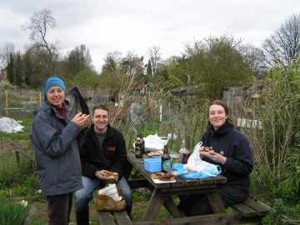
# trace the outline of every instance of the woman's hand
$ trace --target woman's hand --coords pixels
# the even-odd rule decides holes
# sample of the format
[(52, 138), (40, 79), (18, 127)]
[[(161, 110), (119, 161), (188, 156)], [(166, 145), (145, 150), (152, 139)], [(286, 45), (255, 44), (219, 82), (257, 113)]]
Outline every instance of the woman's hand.
[(214, 151), (212, 147), (205, 147), (201, 149), (200, 150), (200, 157), (201, 159), (206, 158), (207, 158), (213, 161), (214, 162), (224, 165), (226, 163), (227, 159), (228, 158)]
[(79, 129), (83, 129), (86, 128), (89, 122), (90, 116), (91, 115), (84, 114), (80, 112), (76, 114), (71, 121), (73, 122), (81, 128)]
[(205, 147), (201, 146), (199, 153), (200, 151), (200, 158), (202, 159), (206, 157), (208, 157), (209, 159), (210, 152), (213, 151), (212, 147)]

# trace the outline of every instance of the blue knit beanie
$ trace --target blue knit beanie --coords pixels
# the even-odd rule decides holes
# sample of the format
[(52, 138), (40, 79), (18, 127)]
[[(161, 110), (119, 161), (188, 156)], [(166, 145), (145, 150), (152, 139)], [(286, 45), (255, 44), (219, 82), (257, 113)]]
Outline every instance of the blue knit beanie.
[(66, 88), (64, 81), (60, 78), (56, 76), (51, 76), (53, 77), (49, 77), (46, 81), (44, 85), (44, 96), (46, 101), (47, 97), (47, 93), (49, 90), (50, 89), (55, 86), (61, 87), (65, 92)]

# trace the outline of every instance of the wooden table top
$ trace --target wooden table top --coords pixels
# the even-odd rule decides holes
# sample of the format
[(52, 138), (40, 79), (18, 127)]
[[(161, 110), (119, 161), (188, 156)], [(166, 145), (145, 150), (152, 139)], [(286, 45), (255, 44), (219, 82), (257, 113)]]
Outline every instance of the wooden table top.
[(147, 172), (144, 167), (143, 160), (144, 159), (149, 157), (146, 155), (144, 155), (143, 158), (136, 158), (133, 152), (128, 152), (127, 156), (128, 160), (139, 172), (144, 178), (148, 180), (149, 183), (157, 189), (170, 189), (170, 188), (174, 190), (179, 189), (193, 190), (194, 189), (203, 189), (215, 187), (218, 184), (226, 183), (227, 180), (226, 177), (220, 175), (220, 176), (196, 180), (184, 180), (178, 177), (176, 181), (177, 182), (163, 183), (156, 183), (152, 180), (151, 175), (151, 173)]

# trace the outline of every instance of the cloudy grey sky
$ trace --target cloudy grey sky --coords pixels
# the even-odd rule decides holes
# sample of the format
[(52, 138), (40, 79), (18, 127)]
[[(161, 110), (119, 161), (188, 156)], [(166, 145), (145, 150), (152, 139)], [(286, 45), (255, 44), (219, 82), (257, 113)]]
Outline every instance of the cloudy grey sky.
[(159, 45), (163, 59), (175, 55), (180, 56), (184, 51), (186, 45), (203, 39), (212, 36), (229, 35), (241, 40), (245, 44), (251, 44), (257, 47), (261, 47), (262, 42), (267, 38), (291, 15), (300, 13), (300, 0), (294, 0), (174, 0), (55, 0), (0, 0), (0, 49), (7, 43), (14, 44), (16, 50), (24, 51), (24, 47), (30, 43), (29, 34), (20, 27), (28, 22), (34, 11), (46, 8), (51, 10), (53, 16), (57, 22), (57, 27), (49, 32), (49, 42), (58, 42), (58, 46), (61, 53), (66, 52), (84, 43), (90, 51), (95, 68), (100, 71), (107, 53), (115, 51), (121, 52), (125, 56), (128, 50), (146, 58), (149, 48)]

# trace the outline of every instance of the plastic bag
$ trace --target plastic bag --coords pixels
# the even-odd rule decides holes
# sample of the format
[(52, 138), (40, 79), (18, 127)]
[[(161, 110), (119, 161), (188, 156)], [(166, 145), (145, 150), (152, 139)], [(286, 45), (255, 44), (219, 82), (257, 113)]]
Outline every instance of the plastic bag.
[(114, 201), (118, 201), (122, 200), (122, 196), (119, 195), (119, 192), (117, 188), (116, 184), (108, 184), (107, 186), (103, 188), (98, 190), (98, 195), (105, 195), (111, 197)]
[(123, 199), (119, 189), (117, 188), (116, 184), (108, 184), (107, 186), (101, 189), (99, 189), (97, 195), (95, 199), (96, 201), (96, 209), (99, 211), (119, 211), (124, 210), (125, 206), (126, 208), (126, 203), (124, 199)]
[(202, 142), (200, 142), (195, 145), (193, 152), (190, 156), (188, 160), (187, 164), (183, 164), (179, 163), (178, 164), (174, 164), (172, 168), (178, 171), (178, 173), (183, 175), (178, 175), (183, 179), (187, 179), (185, 180), (191, 179), (191, 180), (207, 178), (212, 177), (214, 177), (221, 174), (222, 171), (220, 166), (201, 160), (200, 156), (200, 152), (199, 152), (202, 146)]
[(145, 144), (145, 151), (147, 152), (152, 151), (156, 151), (163, 150), (164, 146), (166, 142), (165, 138), (161, 137), (160, 137), (156, 134), (154, 135), (148, 135), (148, 136), (144, 138)]
[(188, 165), (191, 166), (199, 164), (202, 161), (200, 157), (200, 152), (199, 152), (201, 148), (203, 143), (201, 141), (199, 142), (195, 145), (194, 149), (187, 162)]
[(203, 161), (201, 162), (201, 166), (196, 167), (198, 168), (192, 168), (196, 170), (190, 170), (190, 168), (187, 168), (187, 164), (178, 163), (173, 165), (172, 168), (172, 169), (176, 170), (179, 175), (180, 178), (187, 180), (196, 180), (205, 178), (214, 177), (220, 175), (222, 171), (220, 166), (216, 165)]

